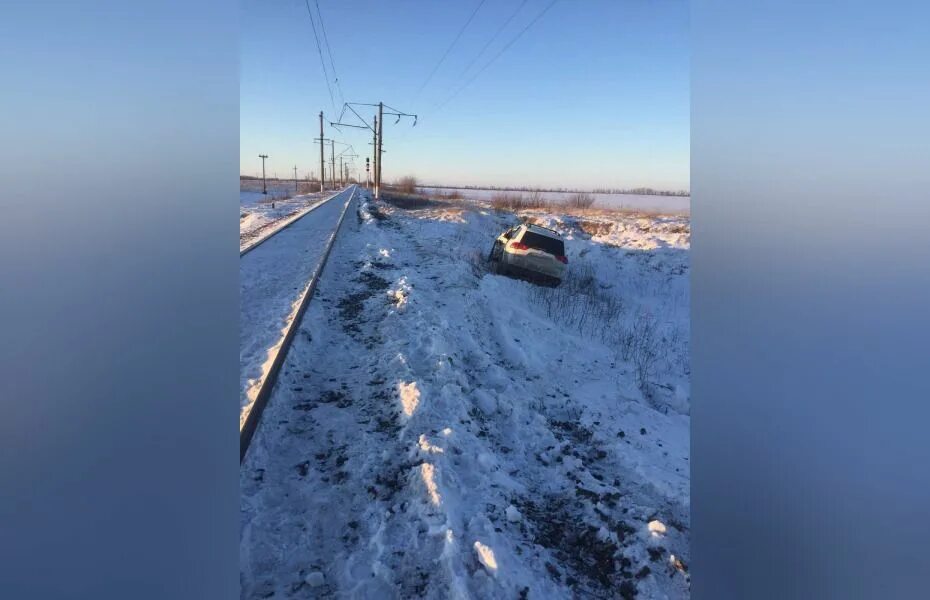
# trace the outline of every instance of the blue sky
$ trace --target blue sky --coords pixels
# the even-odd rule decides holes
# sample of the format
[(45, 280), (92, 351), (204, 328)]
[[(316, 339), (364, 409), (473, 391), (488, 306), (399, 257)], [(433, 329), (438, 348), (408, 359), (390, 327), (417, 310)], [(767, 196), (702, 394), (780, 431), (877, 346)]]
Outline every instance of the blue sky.
[[(441, 104), (510, 41), (548, 5), (551, 0), (529, 0), (469, 72), (464, 70), (523, 0), (486, 0), (421, 94), (416, 93), (481, 0), (441, 1), (318, 0), (345, 101), (385, 104), (419, 115), (417, 126), (385, 120), (384, 181), (411, 174), (426, 182), (443, 183), (585, 187), (622, 187), (689, 188), (689, 3), (677, 0), (561, 0), (451, 101)], [(330, 100), (305, 0), (245, 1), (240, 4), (240, 169), (243, 174), (261, 173), (260, 153), (268, 154), (267, 172), (283, 177), (292, 176), (295, 163), (300, 173), (319, 171), (319, 149), (311, 139), (318, 136), (318, 111), (333, 121), (341, 108), (339, 89), (333, 86), (334, 103)], [(361, 130), (327, 128), (326, 136), (352, 143), (363, 162), (371, 135)], [(370, 120), (372, 108), (362, 113)]]

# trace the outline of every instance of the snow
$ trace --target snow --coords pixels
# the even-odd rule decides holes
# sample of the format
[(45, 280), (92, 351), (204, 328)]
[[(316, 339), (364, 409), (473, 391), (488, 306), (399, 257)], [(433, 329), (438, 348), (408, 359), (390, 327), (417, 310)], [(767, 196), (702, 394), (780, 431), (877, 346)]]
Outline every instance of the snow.
[(659, 537), (663, 535), (667, 532), (667, 528), (662, 522), (657, 520), (653, 520), (648, 523), (648, 528), (651, 534), (655, 537)]
[(474, 548), (478, 556), (478, 559), (481, 564), (492, 573), (496, 573), (498, 566), (492, 549), (478, 541), (474, 542)]
[[(690, 418), (688, 254), (691, 223), (683, 216), (600, 215), (582, 218), (532, 213), (523, 216), (546, 221), (565, 235), (571, 278), (554, 290), (487, 272), (485, 258), (492, 241), (515, 218), (466, 204), (407, 210), (367, 201), (350, 210), (241, 470), (241, 596), (329, 596), (368, 598), (516, 598), (616, 597), (637, 591), (639, 598), (689, 596), (689, 432)], [(317, 571), (325, 577), (311, 592), (306, 577)], [(652, 522), (662, 523), (661, 537), (653, 536)]]

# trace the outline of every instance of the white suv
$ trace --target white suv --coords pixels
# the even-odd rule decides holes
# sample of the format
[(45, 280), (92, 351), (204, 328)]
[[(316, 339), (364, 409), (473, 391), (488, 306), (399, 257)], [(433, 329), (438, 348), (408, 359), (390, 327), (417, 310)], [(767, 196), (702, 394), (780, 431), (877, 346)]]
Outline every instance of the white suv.
[(554, 286), (560, 283), (568, 261), (562, 238), (559, 233), (551, 229), (527, 223), (522, 223), (502, 233), (495, 241), (489, 255), (492, 270), (498, 273), (515, 275), (543, 282)]

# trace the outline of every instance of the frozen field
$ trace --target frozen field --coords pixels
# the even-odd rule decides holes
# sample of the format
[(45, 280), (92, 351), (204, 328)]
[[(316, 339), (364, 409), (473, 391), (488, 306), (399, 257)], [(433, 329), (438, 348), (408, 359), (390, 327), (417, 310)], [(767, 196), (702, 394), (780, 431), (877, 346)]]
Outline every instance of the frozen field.
[[(618, 208), (665, 212), (675, 214), (690, 214), (690, 196), (669, 196), (626, 194), (591, 194), (595, 199), (595, 206), (601, 208)], [(503, 193), (520, 194), (528, 196), (530, 192), (517, 191), (507, 192), (501, 190), (419, 187), (421, 191), (428, 194), (443, 193), (458, 191), (467, 199), (489, 201), (494, 195)], [(573, 194), (569, 192), (540, 192), (541, 197), (546, 201), (563, 202)]]
[[(274, 199), (279, 199), (285, 196), (293, 196), (298, 194), (293, 181), (267, 181), (266, 186), (268, 194), (263, 196), (262, 191), (262, 180), (240, 179), (240, 208), (247, 209)], [(300, 182), (300, 191), (308, 191), (306, 182)]]
[(241, 470), (240, 578), (242, 598), (686, 598), (690, 588), (689, 448), (690, 392), (688, 356), (690, 223), (687, 217), (593, 217), (579, 220), (533, 212), (525, 215), (564, 232), (571, 276), (557, 289), (547, 289), (487, 272), (485, 257), (493, 239), (515, 216), (439, 204), (411, 210), (365, 202), (351, 208)]

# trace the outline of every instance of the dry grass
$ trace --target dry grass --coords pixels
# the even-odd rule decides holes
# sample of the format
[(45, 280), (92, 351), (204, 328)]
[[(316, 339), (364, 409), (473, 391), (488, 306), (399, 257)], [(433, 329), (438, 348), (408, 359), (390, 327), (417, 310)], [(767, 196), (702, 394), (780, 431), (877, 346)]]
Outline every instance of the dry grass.
[(539, 192), (532, 192), (528, 195), (526, 195), (510, 192), (502, 192), (493, 195), (490, 202), (493, 209), (499, 212), (514, 212), (522, 210), (535, 210), (542, 209), (551, 210), (557, 205), (550, 201), (545, 200)]
[(460, 190), (453, 190), (446, 192), (438, 192), (433, 195), (443, 199), (448, 200), (461, 200), (465, 199), (465, 197)]
[(299, 194), (305, 194), (319, 192), (320, 188), (319, 182), (310, 182), (302, 181), (304, 182), (299, 182), (298, 191)]
[(546, 200), (540, 191), (532, 191), (527, 194), (523, 194), (511, 192), (501, 192), (492, 196), (490, 203), (492, 208), (499, 212), (512, 212), (532, 210), (544, 210), (550, 213), (566, 215), (575, 214), (587, 214), (594, 211), (614, 211), (610, 208), (594, 208), (595, 198), (592, 194), (584, 193), (575, 193), (564, 201)]
[(444, 206), (439, 200), (435, 200), (423, 195), (414, 193), (406, 193), (398, 191), (394, 188), (390, 191), (386, 191), (382, 194), (382, 198), (386, 203), (399, 208), (410, 210), (415, 210), (429, 208), (434, 208)]
[(531, 298), (547, 316), (576, 330), (582, 335), (594, 337), (618, 348), (620, 357), (632, 365), (636, 381), (642, 392), (648, 396), (650, 379), (654, 374), (657, 363), (662, 358), (667, 358), (667, 349), (661, 346), (657, 320), (647, 312), (641, 311), (631, 314), (621, 297), (611, 290), (603, 288), (596, 278), (591, 264), (581, 259), (573, 264), (558, 288), (533, 287)]
[[(441, 190), (434, 190), (427, 194), (418, 190), (414, 178), (408, 178), (413, 181), (402, 186), (401, 181), (385, 187), (385, 192), (396, 195), (415, 196), (423, 200), (400, 199), (405, 204), (430, 200), (462, 206), (466, 203), (472, 206), (487, 206), (498, 213), (528, 213), (537, 212), (551, 215), (592, 218), (643, 217), (648, 218), (664, 216), (674, 217), (690, 215), (686, 210), (682, 212), (614, 206), (596, 206), (596, 196), (589, 193), (576, 193), (563, 200), (548, 200), (538, 190), (525, 193), (506, 191), (495, 193), (489, 201), (470, 198), (459, 189)], [(411, 192), (407, 191), (412, 187), (415, 191)], [(532, 214), (522, 216), (532, 218)]]

